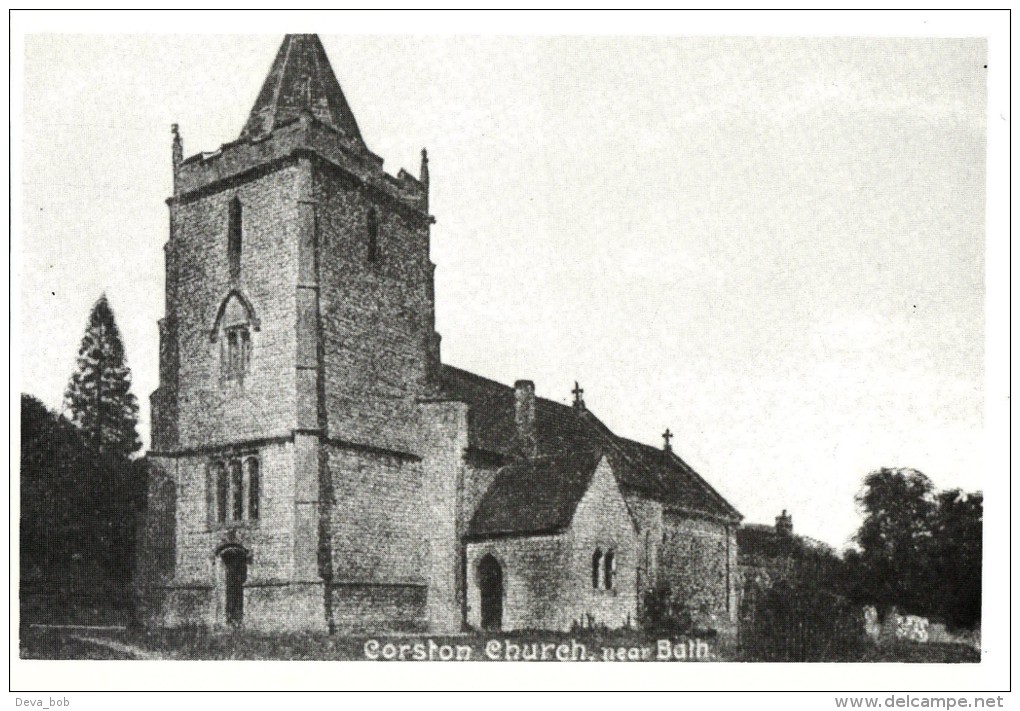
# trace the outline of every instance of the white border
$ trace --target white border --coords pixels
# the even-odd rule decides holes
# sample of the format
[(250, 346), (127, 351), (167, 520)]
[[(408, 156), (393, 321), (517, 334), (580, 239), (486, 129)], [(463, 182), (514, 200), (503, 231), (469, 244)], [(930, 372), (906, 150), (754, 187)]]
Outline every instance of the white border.
[[(464, 668), (451, 664), (425, 663), (384, 666), (366, 662), (48, 662), (18, 660), (16, 588), (11, 589), (11, 687), (23, 689), (295, 689), (312, 690), (367, 689), (718, 689), (959, 690), (1003, 689), (1009, 682), (1009, 499), (1008, 495), (1009, 351), (1009, 220), (1009, 16), (1003, 13), (915, 11), (861, 12), (699, 11), (680, 13), (449, 13), (368, 11), (348, 13), (292, 12), (15, 12), (11, 18), (11, 55), (12, 176), (21, 175), (19, 134), (25, 34), (45, 32), (104, 33), (278, 33), (289, 30), (342, 34), (517, 34), (857, 36), (977, 36), (989, 38), (988, 195), (986, 342), (987, 366), (986, 430), (988, 455), (985, 524), (984, 661), (978, 665), (893, 665), (623, 664), (619, 665), (501, 664)], [(18, 179), (12, 182), (12, 244), (19, 241), (21, 193)], [(12, 348), (11, 422), (17, 423), (18, 348)], [(18, 289), (18, 248), (13, 248), (11, 293)], [(17, 425), (11, 439), (12, 472), (17, 472)], [(120, 706), (128, 697), (103, 694), (104, 705)], [(16, 503), (12, 503), (11, 540), (16, 541)], [(18, 299), (11, 300), (13, 324), (19, 324)], [(17, 476), (12, 476), (12, 502), (18, 502)], [(10, 563), (16, 570), (18, 552), (12, 548)], [(18, 694), (23, 697), (44, 698), (46, 694)], [(809, 699), (795, 696), (795, 705)], [(709, 695), (704, 703), (719, 703)]]

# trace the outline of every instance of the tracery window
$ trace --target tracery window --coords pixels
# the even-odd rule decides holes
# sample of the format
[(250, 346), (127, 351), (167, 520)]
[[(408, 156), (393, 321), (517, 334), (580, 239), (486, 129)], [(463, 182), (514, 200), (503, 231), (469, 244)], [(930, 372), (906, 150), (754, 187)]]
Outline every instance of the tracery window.
[(209, 498), (209, 521), (212, 526), (226, 526), (258, 521), (259, 516), (261, 493), (260, 461), (256, 455), (246, 455), (214, 460), (210, 463), (208, 471), (208, 487), (211, 494)]

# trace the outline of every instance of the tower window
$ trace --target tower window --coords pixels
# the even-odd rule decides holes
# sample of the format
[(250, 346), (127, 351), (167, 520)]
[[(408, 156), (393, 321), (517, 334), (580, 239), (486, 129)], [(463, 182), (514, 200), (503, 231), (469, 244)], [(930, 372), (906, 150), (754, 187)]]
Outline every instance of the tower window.
[(209, 470), (210, 485), (215, 493), (209, 503), (211, 507), (209, 519), (212, 526), (229, 526), (258, 521), (260, 509), (261, 488), (259, 459), (255, 456), (244, 456), (211, 462)]
[(233, 460), (230, 462), (231, 480), (231, 517), (232, 521), (241, 521), (244, 517), (244, 481), (242, 465), (239, 460)]
[(592, 567), (591, 571), (592, 581), (592, 587), (595, 589), (599, 589), (601, 580), (601, 569), (603, 556), (601, 550), (597, 548), (594, 553), (592, 559)]
[(215, 519), (217, 523), (222, 524), (226, 522), (226, 506), (228, 495), (228, 484), (225, 464), (222, 462), (216, 462), (212, 468), (212, 474), (216, 491), (214, 504), (215, 508)]
[(253, 332), (259, 331), (259, 322), (250, 304), (235, 288), (227, 296), (220, 306), (211, 334), (211, 339), (219, 344), (221, 363), (221, 373), (224, 380), (242, 380), (244, 376), (252, 370)]
[(228, 213), (228, 256), (230, 276), (234, 279), (240, 277), (241, 265), (242, 237), (242, 207), (239, 199), (235, 197), (229, 204)]
[(245, 462), (248, 485), (248, 518), (251, 520), (258, 520), (259, 516), (260, 477), (259, 462), (258, 458), (250, 457)]
[(369, 262), (376, 262), (379, 257), (379, 244), (378, 246), (379, 230), (378, 217), (374, 207), (368, 211), (366, 228), (367, 232), (367, 258)]
[(251, 342), (250, 330), (246, 324), (232, 327), (226, 330), (224, 362), (225, 375), (229, 378), (239, 378), (249, 371), (250, 364)]

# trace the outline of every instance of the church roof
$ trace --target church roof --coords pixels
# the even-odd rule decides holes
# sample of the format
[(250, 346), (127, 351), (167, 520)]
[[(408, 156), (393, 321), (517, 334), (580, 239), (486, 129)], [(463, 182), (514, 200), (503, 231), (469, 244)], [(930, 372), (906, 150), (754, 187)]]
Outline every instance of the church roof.
[(241, 133), (240, 139), (257, 139), (266, 136), (276, 128), (297, 119), (307, 109), (315, 118), (364, 146), (356, 120), (330, 64), (320, 39), (314, 34), (287, 34), (284, 39)]
[(517, 535), (536, 535), (559, 532), (569, 526), (577, 506), (586, 492), (600, 458), (599, 452), (581, 451), (519, 462), (502, 468), (483, 498), (470, 523), (467, 534), (468, 539), (477, 539)]
[[(743, 516), (676, 454), (618, 436), (587, 409), (579, 409), (543, 398), (535, 398), (535, 419), (539, 462), (544, 457), (555, 463), (557, 457), (606, 455), (624, 495), (632, 494), (655, 500), (667, 507), (735, 522)], [(442, 371), (443, 396), (468, 403), (469, 448), (481, 452), (513, 456), (516, 431), (513, 388), (445, 364)], [(521, 521), (521, 533), (535, 524), (525, 517)]]

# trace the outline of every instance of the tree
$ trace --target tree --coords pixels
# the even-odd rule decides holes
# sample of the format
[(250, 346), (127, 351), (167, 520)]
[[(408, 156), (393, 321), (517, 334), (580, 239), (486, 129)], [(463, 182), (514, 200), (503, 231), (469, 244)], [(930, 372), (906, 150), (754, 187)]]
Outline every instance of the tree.
[(920, 599), (929, 576), (926, 568), (932, 516), (935, 510), (935, 491), (931, 481), (922, 473), (914, 469), (882, 468), (865, 476), (863, 489), (856, 499), (864, 514), (864, 520), (856, 536), (856, 541), (861, 547), (860, 563), (863, 567), (861, 582), (866, 596), (880, 607), (887, 608), (895, 605), (920, 612), (926, 606)]
[(980, 620), (982, 530), (982, 497), (980, 493), (967, 494), (957, 489), (939, 492), (925, 475), (917, 470), (884, 468), (869, 473), (857, 501), (865, 517), (855, 539), (861, 549), (846, 556), (846, 566), (854, 572), (854, 596), (862, 603), (873, 604), (886, 610), (894, 606), (911, 613), (939, 618), (957, 626), (972, 626)]
[(87, 519), (85, 502), (81, 496), (79, 482), (91, 472), (92, 465), (81, 432), (66, 419), (47, 410), (43, 403), (29, 395), (21, 394), (20, 529), (20, 562), (22, 582), (65, 578), (74, 557), (81, 557)]
[(130, 390), (131, 374), (126, 362), (124, 346), (111, 309), (104, 293), (93, 306), (78, 353), (76, 370), (71, 378), (65, 394), (65, 404), (71, 415), (72, 422), (80, 428), (99, 453), (129, 457), (142, 446), (137, 433), (138, 402)]
[(135, 525), (143, 502), (145, 481), (144, 460), (135, 461), (116, 453), (100, 454), (84, 431), (59, 414), (49, 411), (38, 399), (23, 393), (21, 398), (20, 527), (20, 598), (23, 620), (54, 622), (86, 621), (75, 617), (87, 608), (123, 608), (130, 604), (129, 591), (135, 552)]
[(981, 594), (983, 499), (981, 492), (965, 493), (958, 488), (938, 493), (930, 555), (932, 572), (935, 578), (932, 592), (938, 614), (951, 624), (960, 627), (973, 627), (981, 618)]

